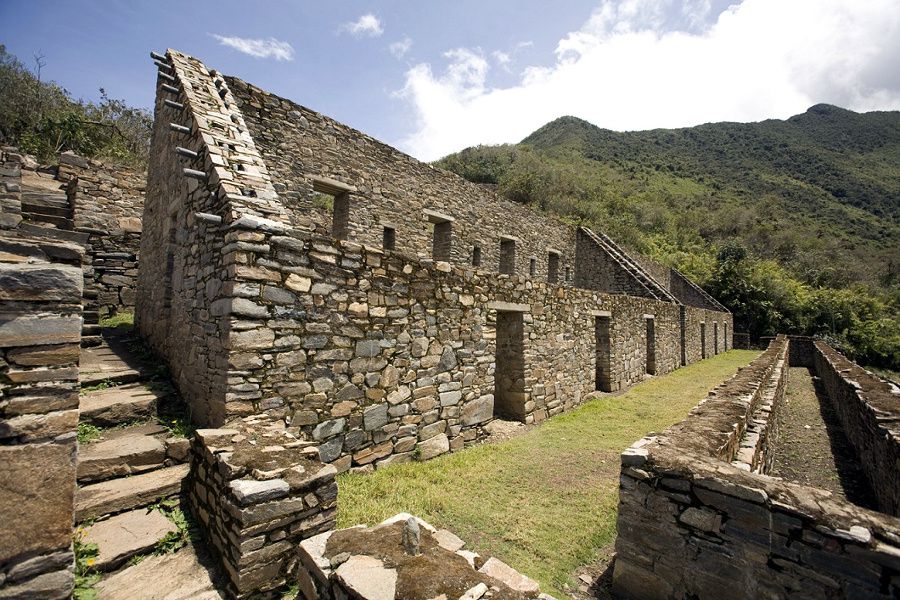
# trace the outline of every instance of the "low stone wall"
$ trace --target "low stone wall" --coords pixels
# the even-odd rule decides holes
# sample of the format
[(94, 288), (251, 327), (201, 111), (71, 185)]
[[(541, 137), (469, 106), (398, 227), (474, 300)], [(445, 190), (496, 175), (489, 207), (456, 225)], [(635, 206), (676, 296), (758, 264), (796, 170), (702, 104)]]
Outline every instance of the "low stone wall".
[(300, 592), (296, 600), (334, 600), (352, 598), (360, 600), (379, 600), (398, 598), (406, 600), (430, 600), (438, 598), (523, 600), (530, 598), (553, 600), (550, 595), (540, 594), (538, 583), (495, 558), (484, 559), (476, 553), (464, 549), (465, 543), (448, 530), (437, 530), (425, 521), (402, 512), (374, 527), (361, 526), (323, 533), (300, 543), (298, 550), (300, 567), (298, 580)]
[(227, 580), (229, 595), (238, 598), (281, 598), (279, 591), (296, 572), (296, 545), (303, 540), (334, 528), (337, 496), (336, 468), (319, 462), (315, 446), (298, 440), (277, 424), (252, 421), (235, 423), (233, 428), (198, 430), (194, 439), (189, 485), (189, 496), (192, 512), (200, 522), (203, 535)]
[(877, 378), (846, 358), (822, 341), (816, 341), (812, 347), (812, 357), (816, 374), (821, 380), (838, 416), (845, 434), (854, 448), (864, 471), (878, 500), (879, 510), (895, 516), (900, 515), (900, 391), (894, 386)]
[(100, 318), (125, 310), (134, 310), (136, 289), (146, 174), (128, 167), (109, 165), (64, 152), (59, 159), (58, 177), (61, 181), (68, 182), (67, 193), (73, 216), (74, 231), (90, 234), (87, 245), (89, 260), (85, 265), (86, 285), (94, 289), (97, 298), (88, 298), (85, 310), (98, 312)]
[(790, 356), (789, 361), (791, 366), (796, 367), (804, 367), (815, 368), (814, 356), (815, 352), (814, 345), (815, 340), (811, 337), (807, 336), (790, 335), (788, 336), (790, 343)]
[(732, 465), (751, 418), (787, 353), (787, 339), (780, 335), (759, 358), (714, 391), (683, 421), (658, 436), (643, 439), (623, 453), (613, 589), (620, 597), (645, 599), (798, 597), (821, 598), (891, 598), (900, 593), (900, 519), (836, 500), (831, 493), (756, 474)]
[(81, 249), (77, 246), (19, 236), (14, 232), (0, 233), (0, 383), (0, 555), (0, 598), (69, 598), (74, 584), (72, 538), (76, 473), (76, 430), (78, 419), (78, 365), (81, 334), (82, 288)]

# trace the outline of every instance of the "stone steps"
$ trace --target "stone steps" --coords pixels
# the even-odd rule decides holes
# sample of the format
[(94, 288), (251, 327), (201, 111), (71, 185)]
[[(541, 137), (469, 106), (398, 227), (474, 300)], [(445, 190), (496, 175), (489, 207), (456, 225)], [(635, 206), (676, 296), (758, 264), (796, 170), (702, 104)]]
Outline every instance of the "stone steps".
[(146, 506), (160, 500), (180, 493), (183, 481), (189, 472), (189, 465), (181, 464), (136, 475), (107, 480), (99, 483), (79, 487), (76, 493), (75, 519), (79, 522), (109, 514), (114, 514)]
[[(170, 395), (171, 391), (153, 389), (143, 384), (138, 383), (99, 390), (82, 395), (80, 401), (80, 421), (107, 427), (140, 421), (145, 421), (156, 416), (159, 402)], [(124, 372), (107, 374), (108, 379), (104, 378), (99, 381), (130, 379), (140, 379), (141, 375), (137, 370), (129, 373)]]
[(174, 553), (148, 557), (138, 564), (121, 570), (101, 581), (96, 587), (99, 597), (104, 600), (219, 600), (225, 596), (216, 591), (216, 578), (209, 557), (203, 549), (190, 544)]
[(71, 221), (68, 217), (36, 212), (26, 212), (23, 207), (22, 216), (25, 221), (33, 223), (41, 223), (49, 225), (61, 230), (70, 230), (72, 225)]
[(133, 556), (151, 551), (167, 534), (177, 532), (177, 526), (160, 511), (141, 508), (125, 512), (93, 524), (84, 529), (83, 542), (97, 544), (99, 552), (93, 568), (102, 572), (114, 570)]
[(160, 468), (165, 464), (166, 457), (165, 428), (156, 424), (150, 424), (130, 427), (111, 432), (106, 439), (79, 445), (77, 476), (79, 484), (92, 483), (117, 477), (122, 477)]
[(80, 232), (70, 231), (60, 229), (53, 227), (37, 225), (33, 223), (23, 222), (19, 226), (19, 230), (33, 235), (66, 241), (74, 242), (82, 245), (86, 244), (89, 238), (88, 234)]

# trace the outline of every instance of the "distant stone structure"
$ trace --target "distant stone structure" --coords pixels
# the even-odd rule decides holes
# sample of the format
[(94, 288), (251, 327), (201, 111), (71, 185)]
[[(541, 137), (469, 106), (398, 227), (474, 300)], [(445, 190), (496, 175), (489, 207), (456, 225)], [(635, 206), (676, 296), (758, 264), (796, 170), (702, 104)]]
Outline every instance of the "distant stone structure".
[[(619, 597), (639, 599), (718, 598), (894, 598), (900, 594), (900, 526), (897, 464), (900, 457), (900, 391), (847, 360), (822, 341), (779, 335), (759, 358), (714, 390), (683, 421), (660, 434), (643, 439), (622, 454), (620, 496), (613, 590)], [(866, 510), (823, 490), (767, 476), (772, 462), (770, 439), (781, 404), (789, 365), (811, 367), (822, 381), (841, 424), (877, 496), (880, 512)]]
[(570, 227), (417, 160), (322, 115), (207, 68), (198, 60), (171, 50), (160, 64), (152, 147), (144, 214), (137, 302), (137, 325), (159, 354), (166, 359), (198, 422), (218, 427), (234, 418), (264, 413), (285, 420), (292, 430), (318, 443), (322, 459), (342, 470), (354, 466), (363, 468), (437, 456), (480, 438), (485, 424), (497, 415), (533, 423), (569, 409), (595, 390), (614, 391), (731, 348), (732, 316), (701, 290), (674, 272), (660, 283), (609, 238), (586, 229)]

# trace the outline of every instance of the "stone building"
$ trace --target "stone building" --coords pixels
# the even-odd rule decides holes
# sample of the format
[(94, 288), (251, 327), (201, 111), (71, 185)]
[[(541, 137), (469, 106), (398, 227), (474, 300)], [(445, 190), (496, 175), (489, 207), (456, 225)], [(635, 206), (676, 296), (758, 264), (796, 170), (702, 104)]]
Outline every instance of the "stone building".
[(171, 50), (156, 60), (159, 70), (155, 118), (141, 242), (136, 319), (140, 331), (167, 362), (198, 423), (219, 426), (236, 417), (264, 413), (281, 418), (320, 445), (321, 458), (342, 468), (428, 458), (459, 448), (481, 436), (483, 426), (496, 415), (534, 423), (577, 405), (588, 392), (614, 391), (731, 348), (732, 316), (699, 288), (673, 270), (654, 265), (657, 277), (604, 235), (558, 222), (413, 158), (318, 113), (208, 69), (197, 59)]

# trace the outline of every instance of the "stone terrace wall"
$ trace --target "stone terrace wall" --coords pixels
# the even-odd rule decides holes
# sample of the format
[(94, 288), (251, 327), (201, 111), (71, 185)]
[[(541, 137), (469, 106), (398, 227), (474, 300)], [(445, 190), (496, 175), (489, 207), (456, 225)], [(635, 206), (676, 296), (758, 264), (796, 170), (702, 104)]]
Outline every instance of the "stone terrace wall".
[(72, 539), (75, 481), (76, 428), (78, 420), (78, 364), (81, 335), (82, 255), (78, 246), (19, 236), (14, 232), (0, 233), (0, 391), (0, 565), (0, 598), (69, 598), (74, 584)]
[(595, 388), (595, 315), (611, 316), (613, 389), (621, 389), (646, 377), (646, 314), (655, 315), (657, 373), (666, 373), (680, 366), (679, 307), (671, 303), (575, 289), (441, 263), (422, 263), (411, 257), (323, 237), (235, 228), (230, 234), (245, 250), (239, 260), (256, 279), (235, 287), (230, 307), (224, 309), (233, 316), (229, 413), (238, 416), (264, 410), (290, 417), (291, 425), (321, 444), (322, 459), (345, 467), (430, 458), (478, 438), (482, 425), (493, 417), (497, 310), (522, 311), (524, 328), (524, 395), (520, 419), (534, 423), (572, 407)]
[(303, 540), (334, 528), (337, 496), (336, 468), (319, 463), (317, 449), (284, 431), (283, 423), (274, 424), (263, 421), (238, 422), (230, 429), (199, 429), (194, 439), (189, 490), (190, 506), (203, 525), (201, 530), (227, 579), (230, 596), (237, 598), (281, 598), (279, 591), (295, 573), (297, 545)]
[(877, 378), (846, 358), (822, 341), (816, 341), (813, 347), (812, 357), (816, 375), (821, 379), (830, 400), (837, 413), (844, 431), (859, 456), (859, 461), (877, 496), (880, 511), (896, 516), (900, 515), (900, 391), (894, 386)]
[(86, 285), (95, 288), (97, 300), (91, 299), (86, 303), (86, 310), (97, 310), (101, 318), (116, 313), (122, 309), (134, 310), (140, 244), (146, 173), (126, 167), (105, 164), (64, 152), (60, 157), (57, 178), (68, 183), (67, 194), (72, 209), (74, 230), (89, 234), (88, 247), (89, 260), (85, 264)]
[(776, 366), (785, 363), (787, 340), (780, 335), (762, 356), (717, 389), (682, 422), (656, 437), (643, 439), (623, 453), (613, 590), (623, 598), (778, 598), (789, 597), (828, 598), (891, 598), (900, 593), (900, 520), (834, 499), (833, 494), (752, 473), (728, 463), (735, 458), (749, 418), (779, 372)]
[(547, 279), (548, 249), (560, 250), (559, 281), (563, 280), (566, 270), (574, 274), (575, 232), (573, 228), (499, 196), (454, 174), (423, 163), (360, 132), (316, 112), (264, 91), (231, 76), (228, 81), (287, 209), (312, 217), (323, 234), (331, 231), (331, 214), (313, 204), (310, 176), (324, 176), (357, 188), (351, 196), (349, 240), (381, 248), (384, 224), (396, 228), (396, 249), (408, 255), (431, 259), (431, 226), (423, 211), (431, 209), (454, 218), (451, 263), (471, 265), (473, 246), (481, 247), (482, 267), (497, 273), (499, 265), (500, 235), (516, 236), (516, 274), (528, 275), (530, 258), (536, 259), (536, 279)]

